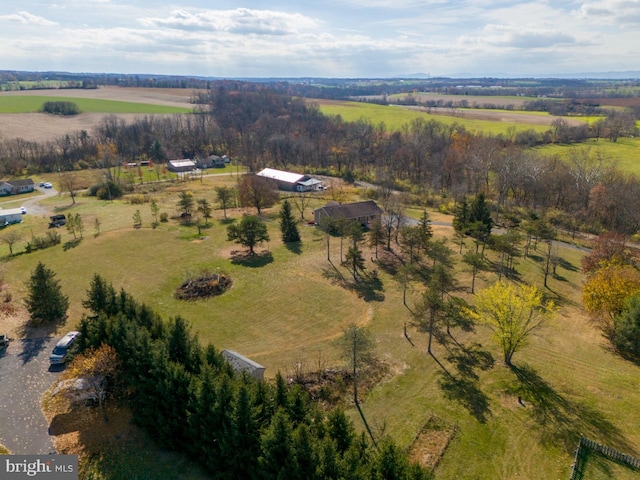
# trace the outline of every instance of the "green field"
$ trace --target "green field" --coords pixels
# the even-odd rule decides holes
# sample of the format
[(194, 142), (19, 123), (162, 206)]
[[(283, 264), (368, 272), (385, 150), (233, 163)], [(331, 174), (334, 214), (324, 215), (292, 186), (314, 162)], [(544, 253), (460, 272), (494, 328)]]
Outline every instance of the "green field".
[(362, 119), (366, 119), (375, 125), (384, 124), (385, 128), (389, 130), (398, 131), (415, 119), (420, 118), (427, 120), (433, 120), (450, 125), (455, 124), (462, 126), (469, 131), (482, 132), (494, 134), (505, 134), (511, 129), (519, 131), (532, 129), (537, 132), (543, 132), (549, 129), (548, 126), (524, 123), (506, 123), (494, 121), (476, 120), (453, 116), (431, 114), (424, 112), (416, 111), (396, 106), (387, 106), (357, 102), (343, 102), (339, 104), (320, 104), (320, 111), (327, 115), (340, 115), (344, 121), (354, 122)]
[[(451, 331), (456, 341), (446, 348), (436, 343), (433, 358), (426, 353), (427, 336), (409, 325), (410, 344), (403, 334), (403, 325), (412, 318), (403, 303), (403, 287), (381, 267), (369, 261), (375, 254), (366, 250), (367, 270), (377, 269), (381, 287), (372, 293), (344, 287), (334, 281), (338, 277), (349, 278), (349, 272), (340, 265), (340, 241), (334, 237), (330, 243), (331, 263), (327, 259), (326, 237), (313, 227), (300, 226), (303, 241), (299, 250), (285, 247), (280, 240), (276, 207), (266, 210), (271, 240), (263, 249), (269, 253), (250, 263), (232, 261), (231, 253), (240, 248), (226, 240), (226, 225), (219, 209), (200, 238), (195, 227), (181, 226), (173, 219), (153, 230), (150, 204), (132, 205), (125, 201), (103, 202), (80, 196), (75, 206), (63, 195), (50, 198), (43, 203), (64, 214), (81, 213), (86, 228), (83, 239), (75, 246), (71, 235), (62, 228), (63, 244), (46, 250), (8, 257), (8, 247), (1, 243), (2, 273), (16, 303), (25, 296), (24, 282), (40, 260), (56, 272), (71, 303), (68, 322), (58, 333), (75, 326), (83, 313), (81, 302), (94, 272), (100, 274), (168, 318), (179, 314), (191, 321), (202, 342), (213, 342), (217, 348), (232, 348), (267, 366), (267, 376), (272, 378), (278, 370), (288, 373), (299, 363), (308, 371), (342, 364), (336, 344), (342, 328), (353, 322), (369, 326), (375, 339), (377, 356), (389, 365), (389, 375), (365, 396), (361, 406), (375, 432), (388, 434), (406, 449), (431, 418), (437, 418), (455, 432), (436, 471), (437, 479), (567, 479), (580, 434), (633, 455), (640, 453), (640, 424), (635, 421), (640, 400), (640, 368), (610, 352), (581, 309), (580, 251), (564, 246), (558, 252), (563, 262), (545, 292), (561, 306), (560, 315), (535, 334), (530, 344), (514, 356), (515, 371), (505, 367), (487, 329), (479, 328), (474, 332)], [(230, 273), (234, 283), (230, 291), (219, 297), (195, 302), (177, 301), (172, 293), (183, 280), (205, 269)], [(175, 216), (179, 190), (191, 190), (196, 198), (214, 199), (213, 186), (223, 183), (234, 185), (236, 177), (209, 177), (189, 183), (172, 183), (167, 190), (152, 193), (162, 211)], [(535, 251), (530, 258), (520, 259), (516, 267), (522, 279), (542, 287), (541, 254)], [(23, 232), (23, 241), (13, 249), (20, 252), (29, 237), (47, 232), (47, 216), (25, 215), (25, 223), (9, 227)], [(462, 287), (469, 288), (471, 278), (457, 257), (457, 277)], [(406, 294), (409, 308), (420, 298), (421, 287), (417, 282)], [(143, 227), (134, 230), (132, 217), (137, 208), (142, 212)], [(452, 238), (450, 226), (436, 226), (436, 235)], [(496, 281), (493, 273), (477, 281), (476, 289)], [(309, 220), (312, 209), (330, 199), (320, 196), (304, 215)], [(359, 430), (363, 427), (355, 409), (348, 412)], [(93, 228), (95, 217), (101, 221), (101, 233), (96, 236)], [(497, 361), (484, 365), (477, 360), (490, 356)], [(244, 211), (234, 209), (227, 214), (238, 219)]]
[(191, 112), (191, 108), (167, 106), (139, 103), (97, 99), (69, 97), (53, 97), (29, 95), (22, 96), (0, 96), (0, 113), (29, 113), (41, 111), (44, 103), (48, 101), (57, 101), (61, 102), (66, 101), (75, 103), (82, 113), (123, 113), (156, 114), (187, 113)]
[(588, 148), (593, 153), (599, 152), (602, 156), (608, 160), (619, 169), (626, 172), (633, 173), (640, 176), (640, 138), (619, 138), (615, 143), (604, 139), (596, 140), (590, 140), (581, 144), (559, 145), (548, 145), (534, 148), (535, 151), (548, 156), (557, 155), (561, 158), (567, 158), (572, 149)]

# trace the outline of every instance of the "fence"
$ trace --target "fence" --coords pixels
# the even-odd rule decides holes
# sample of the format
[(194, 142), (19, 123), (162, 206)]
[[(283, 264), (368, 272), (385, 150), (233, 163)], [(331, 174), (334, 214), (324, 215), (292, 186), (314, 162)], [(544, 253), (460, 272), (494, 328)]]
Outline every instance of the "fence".
[(589, 453), (596, 453), (601, 455), (607, 459), (640, 472), (640, 459), (630, 456), (610, 447), (601, 444), (587, 438), (581, 436), (575, 455), (570, 480), (583, 480), (584, 470)]

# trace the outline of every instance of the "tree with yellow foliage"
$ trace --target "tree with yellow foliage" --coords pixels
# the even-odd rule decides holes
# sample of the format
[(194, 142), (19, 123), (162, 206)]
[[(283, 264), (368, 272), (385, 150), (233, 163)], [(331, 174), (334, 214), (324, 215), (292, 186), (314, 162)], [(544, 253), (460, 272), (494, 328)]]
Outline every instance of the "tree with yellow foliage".
[(75, 356), (69, 367), (65, 372), (64, 379), (71, 379), (80, 378), (86, 381), (87, 387), (87, 391), (93, 397), (97, 399), (100, 409), (104, 413), (104, 402), (109, 384), (114, 378), (118, 365), (118, 361), (116, 351), (110, 345), (102, 344), (98, 349), (91, 349)]
[(623, 265), (616, 263), (610, 263), (592, 273), (584, 284), (582, 294), (584, 307), (594, 318), (607, 338), (611, 338), (614, 331), (614, 318), (621, 313), (624, 308), (626, 300), (633, 295), (640, 293), (640, 271), (631, 265)]
[(503, 351), (505, 363), (510, 366), (514, 354), (524, 346), (525, 346), (532, 331), (538, 328), (547, 320), (555, 314), (556, 308), (552, 301), (544, 302), (542, 294), (535, 286), (523, 285), (514, 285), (510, 283), (498, 282), (478, 293), (474, 308), (468, 310), (468, 315), (480, 324), (488, 326), (493, 332), (496, 340)]

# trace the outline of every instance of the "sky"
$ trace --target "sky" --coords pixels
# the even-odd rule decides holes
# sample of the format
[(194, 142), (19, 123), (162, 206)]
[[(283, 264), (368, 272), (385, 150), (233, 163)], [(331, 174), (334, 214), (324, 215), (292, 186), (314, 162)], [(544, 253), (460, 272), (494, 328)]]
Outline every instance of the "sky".
[(260, 1), (200, 0), (181, 1), (147, 0), (0, 0), (0, 70), (50, 71), (205, 76), (229, 78), (246, 77), (289, 77), (385, 78), (417, 74), (458, 77), (570, 75), (595, 72), (640, 71), (640, 0), (519, 1), (515, 0), (289, 0)]

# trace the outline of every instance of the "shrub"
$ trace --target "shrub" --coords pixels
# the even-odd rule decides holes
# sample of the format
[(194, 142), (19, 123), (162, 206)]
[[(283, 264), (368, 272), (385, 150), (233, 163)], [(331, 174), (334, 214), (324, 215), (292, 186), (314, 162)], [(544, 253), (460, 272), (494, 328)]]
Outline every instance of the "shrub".
[(75, 115), (81, 113), (78, 107), (75, 103), (66, 101), (48, 101), (43, 104), (42, 112), (49, 113), (59, 115), (70, 116)]
[(161, 213), (160, 214), (160, 222), (167, 223), (169, 219), (168, 213), (167, 212), (163, 212)]
[(146, 195), (140, 194), (136, 194), (128, 196), (128, 200), (130, 204), (138, 205), (139, 204), (143, 204), (148, 201), (148, 197)]

